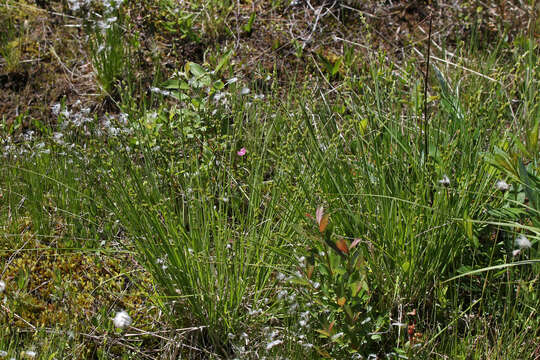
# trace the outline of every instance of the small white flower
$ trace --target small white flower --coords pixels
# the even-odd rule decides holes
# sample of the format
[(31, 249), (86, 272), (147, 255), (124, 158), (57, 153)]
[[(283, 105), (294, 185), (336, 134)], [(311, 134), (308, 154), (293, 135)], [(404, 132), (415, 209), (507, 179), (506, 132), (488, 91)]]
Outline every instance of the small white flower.
[(7, 357), (8, 353), (6, 351), (2, 350), (0, 350), (0, 357)]
[(240, 92), (241, 95), (246, 95), (250, 93), (250, 89), (246, 87), (243, 87)]
[(444, 175), (442, 179), (440, 181), (439, 179), (439, 184), (444, 185), (442, 186), (448, 187), (450, 184), (450, 180), (447, 175)]
[(496, 189), (502, 192), (505, 192), (509, 190), (510, 186), (510, 185), (503, 180), (500, 180), (496, 182)]
[(126, 311), (121, 311), (116, 313), (116, 315), (113, 320), (114, 325), (118, 328), (123, 329), (131, 325), (132, 321), (131, 317), (129, 315)]
[(514, 244), (518, 246), (520, 250), (527, 249), (531, 247), (531, 243), (528, 239), (527, 237), (526, 237), (522, 234), (520, 234), (516, 239)]
[(518, 257), (516, 256), (520, 255), (521, 251), (520, 249), (516, 249), (515, 251), (514, 249), (512, 253), (513, 257)]
[(0, 280), (0, 293), (4, 292), (6, 287), (6, 285), (4, 281)]
[(282, 344), (284, 342), (281, 340), (275, 340), (267, 344), (266, 349), (267, 350), (269, 350), (278, 345)]

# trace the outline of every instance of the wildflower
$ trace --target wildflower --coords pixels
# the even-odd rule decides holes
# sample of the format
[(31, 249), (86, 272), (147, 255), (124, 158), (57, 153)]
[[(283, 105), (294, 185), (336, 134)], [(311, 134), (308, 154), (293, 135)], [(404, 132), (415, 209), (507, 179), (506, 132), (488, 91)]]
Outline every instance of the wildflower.
[(239, 156), (243, 156), (245, 155), (247, 151), (246, 148), (242, 147), (244, 148), (241, 148), (238, 152), (237, 150), (237, 155)]
[(503, 180), (500, 180), (496, 182), (496, 189), (504, 193), (505, 192), (509, 190), (510, 186), (510, 185)]
[(269, 350), (278, 345), (282, 344), (284, 342), (281, 340), (275, 340), (267, 344), (266, 349), (267, 350)]
[(250, 89), (246, 87), (243, 87), (240, 92), (241, 95), (246, 95), (250, 93)]
[(450, 184), (450, 180), (447, 175), (444, 175), (442, 179), (440, 181), (439, 179), (439, 184), (443, 185), (444, 187), (448, 187)]
[(0, 293), (3, 293), (5, 290), (6, 285), (4, 281), (0, 280)]
[(528, 239), (527, 237), (526, 237), (522, 234), (520, 234), (516, 239), (514, 244), (518, 246), (520, 250), (527, 249), (531, 247), (531, 243)]
[(7, 357), (8, 353), (6, 351), (2, 350), (0, 350), (0, 357)]
[(114, 325), (118, 328), (123, 329), (131, 325), (132, 321), (131, 317), (129, 315), (126, 311), (121, 311), (116, 313), (116, 315), (113, 320)]
[(515, 251), (514, 249), (512, 253), (513, 257), (518, 257), (516, 256), (520, 255), (521, 251), (520, 249), (516, 249)]

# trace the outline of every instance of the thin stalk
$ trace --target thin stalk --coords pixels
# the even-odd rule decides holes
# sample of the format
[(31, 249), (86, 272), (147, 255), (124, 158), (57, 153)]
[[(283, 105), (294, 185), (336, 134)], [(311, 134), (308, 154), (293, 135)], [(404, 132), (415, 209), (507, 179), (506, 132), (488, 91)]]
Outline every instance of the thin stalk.
[(428, 123), (429, 119), (428, 115), (427, 96), (428, 82), (429, 76), (430, 54), (431, 46), (432, 24), (432, 16), (430, 13), (429, 30), (428, 38), (427, 59), (425, 72), (424, 87), (424, 163), (427, 167), (428, 145), (429, 130)]

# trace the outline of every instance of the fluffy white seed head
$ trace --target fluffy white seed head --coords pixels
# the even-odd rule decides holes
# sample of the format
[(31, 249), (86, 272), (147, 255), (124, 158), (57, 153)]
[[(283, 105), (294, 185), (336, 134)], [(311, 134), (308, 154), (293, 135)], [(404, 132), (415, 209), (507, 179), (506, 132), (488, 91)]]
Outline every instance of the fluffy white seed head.
[(497, 190), (502, 191), (500, 192), (505, 192), (509, 190), (510, 186), (510, 185), (503, 180), (498, 180), (500, 181), (497, 181), (495, 186)]
[(24, 351), (22, 355), (24, 356), (22, 357), (29, 358), (35, 358), (37, 354), (35, 351), (29, 350), (25, 350), (27, 351)]
[(132, 321), (131, 317), (129, 315), (126, 311), (121, 311), (116, 313), (116, 315), (113, 320), (115, 327), (122, 329), (124, 329), (131, 325)]
[(273, 341), (268, 343), (266, 347), (266, 350), (269, 350), (278, 345), (282, 344), (284, 342), (281, 340), (275, 340)]
[(528, 239), (527, 237), (522, 234), (521, 234), (516, 238), (515, 243), (515, 245), (521, 250), (530, 248), (531, 247), (531, 243)]
[(442, 179), (440, 181), (439, 179), (439, 184), (440, 184), (445, 187), (448, 187), (450, 184), (450, 180), (447, 175), (444, 175)]

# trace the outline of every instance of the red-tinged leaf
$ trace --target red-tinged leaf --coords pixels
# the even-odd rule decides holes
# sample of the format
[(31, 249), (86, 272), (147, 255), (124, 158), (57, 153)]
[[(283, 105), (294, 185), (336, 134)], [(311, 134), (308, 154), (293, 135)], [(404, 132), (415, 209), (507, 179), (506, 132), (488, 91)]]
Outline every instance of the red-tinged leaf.
[(338, 299), (337, 302), (338, 306), (343, 307), (344, 303), (345, 305), (346, 299), (345, 297), (342, 297)]
[(349, 249), (347, 245), (347, 243), (345, 239), (338, 239), (336, 242), (336, 247), (343, 253), (347, 254), (349, 253)]
[(328, 331), (330, 334), (332, 330), (335, 323), (335, 321), (332, 321), (330, 325), (329, 326)]
[(316, 211), (316, 220), (318, 225), (320, 226), (321, 222), (323, 218), (324, 212), (324, 208), (321, 206), (319, 206)]
[(306, 214), (304, 215), (310, 219), (314, 220), (313, 216), (309, 213), (304, 213)]
[(319, 232), (322, 233), (325, 231), (329, 223), (329, 214), (325, 214), (322, 218), (320, 222), (319, 223)]
[(350, 248), (351, 249), (352, 249), (358, 245), (361, 241), (361, 239), (357, 238), (351, 243)]
[(311, 278), (313, 274), (315, 266), (311, 265), (307, 267), (307, 278), (310, 279), (311, 279)]

